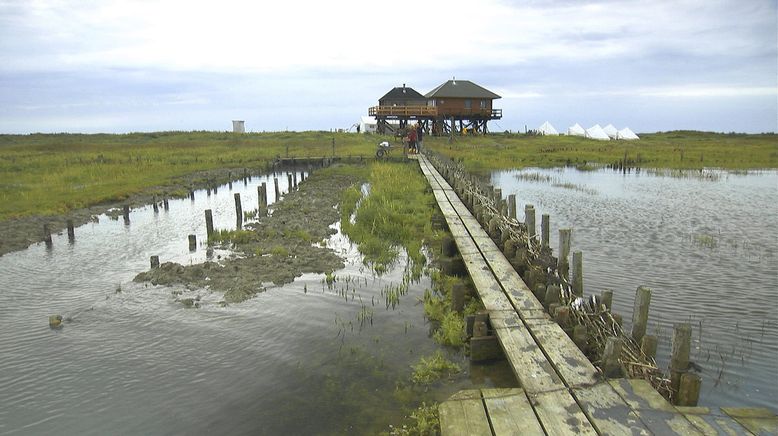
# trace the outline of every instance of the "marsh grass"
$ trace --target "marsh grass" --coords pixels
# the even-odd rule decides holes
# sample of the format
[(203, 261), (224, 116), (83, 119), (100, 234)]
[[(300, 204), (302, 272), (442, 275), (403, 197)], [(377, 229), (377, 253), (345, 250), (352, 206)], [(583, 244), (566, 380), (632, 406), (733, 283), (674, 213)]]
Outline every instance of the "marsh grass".
[(734, 170), (766, 168), (778, 168), (778, 136), (774, 134), (724, 134), (689, 131), (675, 131), (641, 135), (640, 141), (597, 141), (579, 137), (565, 136), (532, 136), (503, 134), (458, 138), (452, 144), (445, 138), (427, 137), (424, 142), (427, 147), (461, 161), (469, 171), (484, 173), (493, 170), (532, 167), (549, 168), (563, 166), (573, 166), (586, 169), (625, 160), (633, 166), (644, 168), (690, 169), (719, 168)]
[(459, 373), (461, 369), (458, 364), (447, 359), (440, 350), (429, 356), (422, 357), (417, 364), (412, 366), (413, 372), (411, 376), (411, 381), (417, 385), (429, 385), (443, 378)]
[[(46, 215), (66, 213), (70, 210), (107, 202), (123, 200), (134, 194), (145, 192), (156, 194), (162, 186), (174, 185), (179, 178), (201, 171), (226, 168), (264, 168), (267, 162), (278, 156), (286, 156), (287, 146), (291, 157), (313, 157), (332, 156), (332, 139), (335, 138), (335, 153), (339, 156), (371, 156), (380, 137), (340, 133), (317, 132), (269, 133), (250, 133), (238, 135), (226, 132), (158, 132), (117, 135), (101, 134), (93, 135), (63, 134), (0, 135), (0, 220), (37, 214)], [(186, 195), (187, 191), (179, 189), (179, 193), (172, 189), (164, 191), (168, 195)]]
[(341, 203), (341, 227), (345, 234), (358, 245), (359, 250), (364, 256), (365, 261), (376, 273), (381, 274), (395, 263), (402, 247), (406, 251), (410, 260), (410, 277), (415, 280), (419, 278), (427, 261), (424, 251), (425, 246), (432, 246), (440, 236), (432, 230), (431, 221), (433, 210), (434, 199), (427, 189), (427, 183), (415, 164), (374, 163), (369, 166), (369, 174), (370, 194), (363, 197), (361, 187), (353, 186), (344, 193)]

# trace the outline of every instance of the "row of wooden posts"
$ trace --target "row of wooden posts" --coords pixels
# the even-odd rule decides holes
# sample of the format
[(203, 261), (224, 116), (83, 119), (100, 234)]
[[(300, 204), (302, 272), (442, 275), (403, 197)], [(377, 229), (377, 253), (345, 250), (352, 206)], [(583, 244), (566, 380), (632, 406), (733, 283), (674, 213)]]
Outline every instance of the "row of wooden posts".
[[(257, 186), (258, 196), (258, 202), (257, 215), (260, 217), (265, 217), (269, 214), (267, 191), (267, 183), (263, 182)], [(211, 208), (204, 211), (207, 237), (209, 241), (216, 232), (213, 222), (213, 213)], [(235, 193), (234, 196), (235, 205), (237, 230), (242, 228), (243, 215), (242, 204), (240, 193)], [(297, 189), (299, 184), (303, 182), (306, 178), (305, 173), (301, 171), (299, 182), (297, 172), (287, 174), (288, 180), (289, 192)], [(197, 244), (196, 234), (189, 234), (188, 239), (190, 252), (196, 250)], [(278, 199), (282, 196), (277, 177), (274, 180), (275, 198)], [(155, 255), (150, 257), (150, 265), (152, 269), (159, 267), (159, 257)]]
[[(430, 160), (454, 188), (508, 259), (552, 317), (565, 329), (579, 347), (585, 351), (590, 333), (584, 324), (577, 324), (569, 328), (573, 303), (580, 305), (584, 304), (583, 255), (580, 250), (572, 252), (572, 265), (569, 263), (572, 229), (559, 229), (559, 257), (555, 259), (550, 248), (550, 214), (542, 214), (539, 241), (536, 231), (535, 208), (529, 203), (524, 208), (525, 221), (521, 224), (517, 219), (516, 194), (511, 194), (504, 200), (501, 189), (486, 184), (469, 174), (460, 166), (444, 156), (428, 153)], [(646, 334), (652, 289), (640, 286), (636, 291), (630, 335), (608, 335), (601, 354), (600, 367), (607, 377), (623, 376), (625, 369), (624, 356), (638, 354), (656, 369), (657, 336)], [(687, 323), (679, 323), (674, 326), (670, 367), (670, 388), (667, 393), (676, 405), (692, 406), (697, 404), (701, 383), (700, 376), (690, 371), (691, 326)], [(593, 301), (600, 311), (604, 307), (618, 326), (616, 330), (621, 332), (621, 316), (611, 313), (613, 290), (605, 290)], [(453, 293), (452, 304), (456, 307), (463, 291)], [(443, 250), (444, 258), (453, 251), (444, 244)]]

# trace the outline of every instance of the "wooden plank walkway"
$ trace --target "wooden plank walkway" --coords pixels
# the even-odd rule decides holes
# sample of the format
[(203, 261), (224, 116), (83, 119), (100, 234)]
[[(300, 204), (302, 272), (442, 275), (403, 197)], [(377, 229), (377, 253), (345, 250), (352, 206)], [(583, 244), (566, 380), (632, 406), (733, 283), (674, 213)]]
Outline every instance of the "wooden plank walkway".
[[(440, 405), (441, 426), (443, 435), (459, 435), (546, 434), (550, 435), (609, 434), (649, 435), (654, 434), (749, 434), (735, 415), (748, 415), (742, 412), (721, 413), (710, 419), (711, 414), (675, 409), (645, 381), (605, 380), (562, 329), (545, 315), (543, 307), (452, 188), (424, 155), (415, 156), (430, 185), (442, 213), (454, 238), (468, 272), (485, 307), (489, 311), (492, 327), (521, 387), (514, 389), (487, 389), (461, 392)], [(778, 423), (774, 413), (771, 418), (764, 416), (753, 418), (755, 425), (769, 426)]]

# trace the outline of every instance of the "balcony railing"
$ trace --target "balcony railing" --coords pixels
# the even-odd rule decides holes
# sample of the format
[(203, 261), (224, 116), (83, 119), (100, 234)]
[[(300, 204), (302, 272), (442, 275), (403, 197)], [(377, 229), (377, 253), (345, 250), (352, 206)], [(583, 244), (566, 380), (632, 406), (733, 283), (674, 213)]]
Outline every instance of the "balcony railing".
[(431, 106), (424, 106), (418, 105), (416, 106), (375, 106), (369, 108), (368, 113), (371, 116), (386, 117), (428, 117), (432, 118), (441, 117), (445, 118), (450, 116), (459, 117), (475, 116), (483, 118), (498, 119), (502, 117), (502, 109), (474, 109), (470, 108), (448, 109)]

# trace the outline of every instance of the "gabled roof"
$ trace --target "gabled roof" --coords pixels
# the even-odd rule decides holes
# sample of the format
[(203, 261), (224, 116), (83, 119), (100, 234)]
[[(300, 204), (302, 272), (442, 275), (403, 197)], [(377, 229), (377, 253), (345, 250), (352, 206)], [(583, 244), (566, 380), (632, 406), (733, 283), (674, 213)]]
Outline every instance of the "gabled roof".
[(422, 100), (426, 98), (421, 94), (412, 88), (404, 86), (400, 87), (395, 87), (382, 97), (378, 100), (392, 99), (396, 100), (403, 99), (420, 99)]
[(464, 98), (497, 99), (502, 97), (470, 81), (464, 80), (458, 80), (450, 80), (440, 85), (425, 95), (426, 98)]

